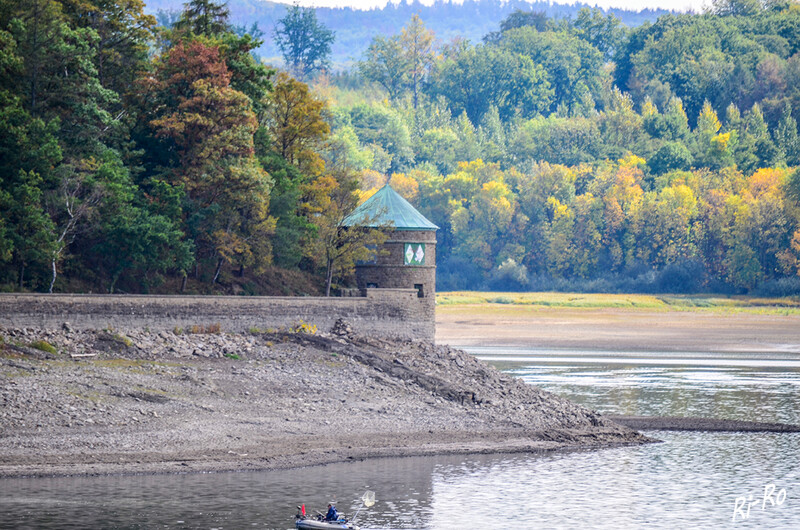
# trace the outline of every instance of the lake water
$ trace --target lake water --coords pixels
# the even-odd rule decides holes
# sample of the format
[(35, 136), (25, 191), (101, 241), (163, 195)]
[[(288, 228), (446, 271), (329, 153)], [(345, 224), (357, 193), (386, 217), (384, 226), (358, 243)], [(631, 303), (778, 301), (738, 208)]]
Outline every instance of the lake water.
[[(586, 527), (617, 528), (718, 528), (723, 526), (800, 528), (800, 433), (689, 433), (651, 432), (665, 443), (591, 451), (384, 459), (277, 472), (54, 479), (17, 479), (0, 481), (0, 528), (292, 528), (295, 507), (303, 501), (309, 510), (322, 509), (334, 496), (340, 510), (351, 515), (358, 506), (357, 500), (367, 488), (376, 491), (377, 504), (357, 517), (362, 528), (563, 528)], [(679, 354), (618, 354), (611, 352), (553, 352), (489, 348), (471, 350), (474, 354), (530, 382), (603, 412), (646, 415), (705, 416), (756, 421), (800, 422), (800, 362), (790, 356)], [(771, 498), (782, 503), (762, 509), (765, 487), (776, 486)], [(733, 521), (736, 499), (743, 496), (751, 503), (748, 520), (746, 504)]]
[(691, 353), (630, 353), (535, 350), (519, 348), (463, 348), (502, 370), (520, 377), (525, 381), (604, 413), (653, 416), (694, 416), (765, 422), (800, 424), (800, 357), (789, 355), (764, 355), (756, 353), (726, 354)]

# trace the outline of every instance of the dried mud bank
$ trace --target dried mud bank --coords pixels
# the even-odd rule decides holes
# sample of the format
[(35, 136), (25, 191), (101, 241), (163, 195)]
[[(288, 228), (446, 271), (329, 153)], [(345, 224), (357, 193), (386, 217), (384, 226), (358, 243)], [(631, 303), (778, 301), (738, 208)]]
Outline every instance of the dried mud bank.
[[(177, 334), (170, 332), (116, 334), (112, 331), (75, 331), (67, 324), (59, 331), (0, 328), (0, 476), (45, 476), (123, 473), (155, 473), (244, 470), (287, 468), (372, 457), (464, 453), (541, 451), (565, 448), (591, 448), (653, 441), (582, 407), (505, 375), (459, 350), (425, 343), (382, 341), (354, 335), (347, 325), (339, 321), (330, 333)], [(42, 351), (46, 343), (55, 348), (55, 353)]]

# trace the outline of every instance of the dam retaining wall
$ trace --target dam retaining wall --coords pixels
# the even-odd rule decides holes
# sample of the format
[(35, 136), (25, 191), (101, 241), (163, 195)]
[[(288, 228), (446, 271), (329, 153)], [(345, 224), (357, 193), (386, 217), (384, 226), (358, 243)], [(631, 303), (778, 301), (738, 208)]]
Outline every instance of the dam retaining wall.
[(328, 331), (340, 317), (348, 322), (355, 332), (379, 337), (433, 341), (435, 329), (433, 309), (414, 289), (392, 289), (379, 288), (360, 290), (361, 296), (327, 297), (190, 296), (168, 295), (24, 294), (0, 294), (0, 327), (52, 329), (67, 324), (75, 329), (110, 329), (117, 330), (144, 329), (173, 331), (218, 325), (223, 332), (244, 332), (254, 329), (288, 329), (302, 323), (316, 325), (319, 331)]

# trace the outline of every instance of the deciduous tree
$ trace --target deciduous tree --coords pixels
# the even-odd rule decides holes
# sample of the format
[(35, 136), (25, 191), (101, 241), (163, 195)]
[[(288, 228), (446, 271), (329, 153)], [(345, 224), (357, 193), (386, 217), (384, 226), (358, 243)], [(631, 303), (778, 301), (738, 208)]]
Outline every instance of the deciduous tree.
[(403, 29), (400, 36), (400, 41), (403, 48), (408, 70), (407, 76), (412, 92), (412, 100), (414, 109), (418, 108), (419, 95), (422, 83), (428, 73), (433, 61), (435, 52), (434, 47), (434, 33), (427, 29), (418, 15), (414, 15), (407, 25)]
[(189, 205), (187, 229), (193, 236), (201, 256), (215, 259), (215, 268), (212, 283), (216, 283), (224, 263), (235, 263), (242, 267), (256, 264), (261, 267), (271, 262), (269, 236), (274, 230), (275, 220), (268, 215), (270, 179), (255, 158), (254, 137), (258, 124), (248, 97), (230, 87), (230, 73), (217, 48), (196, 40), (182, 41), (170, 49), (160, 61), (153, 87), (162, 102), (151, 123), (158, 137), (168, 140), (175, 151), (177, 164), (164, 174), (170, 183), (184, 187)]
[(438, 67), (432, 89), (434, 93), (445, 97), (452, 111), (456, 116), (465, 111), (472, 123), (479, 123), (492, 105), (496, 106), (502, 120), (507, 120), (516, 115), (531, 117), (547, 109), (551, 102), (552, 92), (545, 71), (530, 59), (506, 50), (491, 46), (481, 45), (473, 47), (467, 45), (454, 52)]
[(577, 37), (563, 32), (538, 32), (529, 27), (507, 31), (503, 36), (500, 46), (507, 50), (523, 57), (542, 67), (546, 78), (554, 92), (549, 109), (554, 112), (560, 105), (569, 110), (580, 104), (584, 92), (588, 92), (595, 101), (601, 98), (603, 79), (607, 74), (603, 68), (603, 56), (593, 45)]
[(333, 166), (331, 171), (318, 179), (315, 184), (322, 192), (324, 199), (320, 201), (313, 218), (315, 229), (307, 240), (305, 251), (307, 256), (325, 271), (325, 295), (330, 296), (334, 278), (351, 275), (357, 261), (366, 261), (375, 257), (377, 251), (376, 247), (386, 241), (388, 226), (373, 228), (378, 222), (379, 215), (344, 222), (358, 205), (358, 181), (345, 165)]
[(286, 16), (279, 20), (275, 28), (275, 40), (283, 56), (285, 64), (295, 76), (302, 80), (308, 79), (315, 73), (328, 67), (330, 58), (331, 46), (335, 38), (334, 33), (317, 20), (315, 8), (302, 8), (297, 5), (288, 7)]
[(386, 91), (391, 101), (396, 101), (404, 91), (408, 83), (409, 67), (408, 57), (403, 48), (403, 43), (399, 34), (388, 37), (378, 36), (374, 38), (367, 50), (363, 61), (359, 62), (358, 67), (360, 72), (365, 78), (382, 86)]
[(268, 132), (272, 144), (276, 152), (288, 162), (297, 166), (304, 174), (315, 175), (321, 171), (322, 161), (318, 153), (326, 136), (331, 130), (326, 118), (327, 104), (314, 96), (307, 85), (282, 72), (276, 77), (273, 91), (269, 98), (262, 121)]

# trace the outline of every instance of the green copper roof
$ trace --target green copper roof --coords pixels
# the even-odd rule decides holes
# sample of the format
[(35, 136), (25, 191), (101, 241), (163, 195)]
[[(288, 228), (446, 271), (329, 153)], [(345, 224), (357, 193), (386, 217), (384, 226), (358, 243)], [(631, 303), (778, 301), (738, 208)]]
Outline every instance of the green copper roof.
[(369, 226), (378, 226), (389, 223), (397, 230), (437, 230), (439, 227), (432, 223), (387, 184), (353, 211), (344, 221), (344, 226), (351, 226), (359, 223), (366, 219), (376, 218)]

